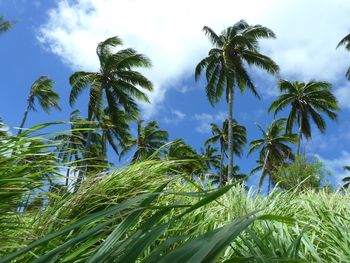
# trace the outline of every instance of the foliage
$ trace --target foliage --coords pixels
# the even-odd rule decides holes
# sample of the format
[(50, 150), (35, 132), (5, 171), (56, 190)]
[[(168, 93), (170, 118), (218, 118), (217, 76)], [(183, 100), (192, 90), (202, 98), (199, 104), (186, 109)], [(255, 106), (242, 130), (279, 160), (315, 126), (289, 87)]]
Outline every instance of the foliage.
[(202, 156), (182, 139), (177, 139), (168, 145), (167, 153), (166, 158), (168, 160), (182, 160), (177, 167), (177, 171), (179, 171), (184, 174), (190, 176), (190, 178), (198, 177), (202, 177), (207, 171), (207, 162), (206, 164), (207, 158), (204, 156)]
[(0, 228), (2, 232), (2, 237), (0, 240), (0, 247), (12, 247), (13, 244), (23, 239), (23, 235), (17, 235), (19, 228), (24, 234), (27, 228), (23, 225), (28, 215), (25, 213), (21, 215), (17, 213), (26, 208), (31, 196), (41, 189), (46, 185), (50, 185), (53, 180), (60, 178), (59, 167), (57, 160), (52, 151), (52, 145), (47, 143), (47, 139), (34, 135), (43, 128), (53, 124), (36, 125), (18, 136), (14, 136), (7, 134), (1, 137), (0, 146), (0, 194), (1, 198), (0, 209)]
[[(130, 165), (104, 177), (98, 176), (85, 181), (77, 193), (56, 196), (56, 202), (51, 202), (39, 213), (17, 214), (22, 221), (22, 228), (15, 229), (17, 237), (26, 232), (27, 240), (18, 240), (16, 246), (3, 250), (7, 255), (0, 262), (7, 262), (14, 256), (21, 262), (90, 262), (183, 262), (267, 262), (346, 262), (350, 257), (350, 251), (346, 240), (350, 238), (346, 225), (350, 219), (349, 196), (336, 193), (306, 191), (302, 194), (295, 191), (278, 192), (276, 188), (269, 196), (254, 196), (252, 192), (238, 186), (203, 190), (196, 185), (188, 182), (184, 184), (176, 177), (169, 181), (166, 172), (177, 168), (179, 162), (154, 160)], [(16, 248), (23, 248), (12, 254), (8, 254)]]
[(312, 190), (320, 190), (321, 185), (325, 178), (329, 173), (329, 171), (325, 170), (324, 165), (315, 157), (307, 159), (305, 156), (297, 156), (293, 162), (288, 164), (284, 164), (280, 165), (277, 169), (272, 175), (275, 182), (277, 182), (279, 187), (286, 190), (290, 190), (296, 188), (301, 191)]

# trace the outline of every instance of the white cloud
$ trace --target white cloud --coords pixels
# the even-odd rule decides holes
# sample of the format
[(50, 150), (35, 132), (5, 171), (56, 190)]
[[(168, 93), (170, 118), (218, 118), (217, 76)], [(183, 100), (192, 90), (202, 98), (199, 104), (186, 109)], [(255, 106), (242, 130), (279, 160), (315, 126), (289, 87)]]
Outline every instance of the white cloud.
[(98, 63), (95, 51), (96, 44), (109, 36), (118, 35), (123, 39), (126, 47), (132, 47), (152, 58), (154, 68), (144, 73), (155, 82), (155, 92), (150, 96), (154, 105), (145, 107), (148, 116), (156, 112), (164, 98), (165, 91), (170, 87), (172, 83), (182, 77), (188, 77), (193, 73), (196, 63), (205, 56), (210, 46), (201, 29), (205, 25), (211, 26), (214, 30), (219, 31), (243, 18), (252, 24), (259, 23), (267, 26), (274, 30), (278, 37), (278, 40), (269, 40), (262, 43), (263, 51), (275, 59), (282, 69), (281, 73), (284, 78), (299, 78), (303, 80), (314, 78), (335, 81), (339, 76), (343, 77), (349, 62), (349, 55), (342, 50), (335, 50), (336, 44), (349, 30), (348, 18), (350, 11), (350, 2), (343, 0), (288, 0), (284, 1), (272, 0), (250, 0), (246, 1), (230, 0), (219, 0), (214, 3), (209, 0), (196, 1), (128, 0), (59, 0), (56, 8), (49, 11), (47, 23), (41, 27), (39, 38), (49, 50), (56, 54), (74, 70), (98, 70)]
[(195, 114), (194, 117), (195, 120), (198, 121), (198, 124), (196, 128), (196, 131), (200, 133), (210, 133), (211, 129), (210, 124), (212, 123), (221, 122), (225, 120), (227, 114), (224, 112), (220, 112), (214, 115), (206, 113)]
[(176, 125), (177, 124), (182, 121), (186, 118), (186, 114), (179, 110), (171, 110), (170, 115), (171, 116), (167, 116), (162, 119), (165, 123), (172, 124)]
[(340, 107), (344, 109), (349, 109), (350, 111), (350, 84), (348, 83), (343, 86), (342, 86), (335, 91), (335, 94), (339, 102)]
[(335, 180), (335, 185), (339, 187), (340, 186), (342, 185), (342, 180), (345, 176), (349, 176), (349, 171), (344, 170), (343, 166), (349, 166), (350, 164), (350, 153), (346, 151), (342, 151), (340, 157), (332, 159), (328, 159), (324, 158), (319, 155), (314, 155), (325, 165), (326, 169), (329, 169), (332, 173), (332, 175)]

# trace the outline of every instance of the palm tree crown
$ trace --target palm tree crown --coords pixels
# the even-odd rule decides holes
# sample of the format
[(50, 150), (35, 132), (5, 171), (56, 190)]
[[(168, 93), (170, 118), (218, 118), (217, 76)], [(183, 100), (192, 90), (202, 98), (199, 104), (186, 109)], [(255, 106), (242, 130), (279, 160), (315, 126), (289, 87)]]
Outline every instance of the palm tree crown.
[(203, 177), (207, 170), (207, 158), (197, 153), (198, 152), (194, 149), (182, 139), (177, 139), (172, 142), (169, 146), (167, 150), (166, 158), (169, 160), (179, 160), (182, 162), (177, 167), (177, 171), (171, 171), (176, 173), (179, 172), (190, 175), (192, 179), (195, 178)]
[(218, 170), (216, 169), (220, 169), (220, 158), (221, 160), (221, 157), (218, 153), (217, 155), (218, 149), (208, 144), (203, 145), (206, 147), (202, 148), (201, 149), (201, 154), (202, 156), (205, 160), (206, 166), (208, 171), (212, 171), (213, 169)]
[(35, 104), (37, 100), (41, 107), (45, 112), (50, 113), (51, 107), (61, 110), (59, 105), (57, 101), (58, 101), (60, 97), (58, 93), (53, 90), (54, 83), (55, 84), (52, 80), (45, 76), (41, 76), (33, 83), (31, 87), (29, 96), (27, 100), (27, 104), (23, 118), (18, 133), (19, 134), (21, 133), (25, 123), (29, 111), (31, 110), (36, 111), (36, 106)]
[(302, 135), (307, 139), (311, 138), (311, 133), (310, 116), (320, 131), (324, 132), (326, 128), (326, 124), (324, 119), (320, 113), (325, 113), (330, 119), (335, 120), (337, 116), (336, 112), (339, 110), (337, 101), (331, 90), (331, 84), (324, 82), (311, 81), (306, 83), (296, 81), (292, 82), (285, 80), (281, 80), (279, 83), (279, 88), (282, 94), (270, 105), (269, 112), (274, 111), (275, 115), (286, 107), (290, 105), (291, 109), (287, 120), (286, 131), (291, 134), (293, 127), (296, 123), (299, 127), (297, 152), (299, 155), (300, 149), (300, 142)]
[(148, 98), (145, 93), (140, 90), (138, 86), (150, 91), (153, 89), (151, 82), (139, 72), (134, 70), (134, 68), (146, 67), (147, 68), (151, 66), (151, 62), (148, 58), (132, 49), (125, 49), (114, 53), (113, 48), (122, 44), (122, 41), (117, 37), (112, 37), (98, 44), (96, 52), (98, 56), (100, 64), (100, 72), (75, 72), (70, 78), (70, 83), (72, 87), (70, 95), (70, 104), (73, 106), (77, 98), (85, 88), (90, 87), (90, 95), (88, 115), (88, 120), (93, 120), (103, 113), (104, 103), (103, 95), (104, 93), (108, 104), (111, 115), (121, 110), (137, 115), (138, 109), (135, 99), (149, 102)]
[(132, 161), (134, 162), (143, 160), (150, 156), (154, 153), (158, 151), (163, 145), (167, 143), (168, 139), (168, 132), (160, 129), (158, 124), (155, 120), (150, 122), (146, 125), (142, 127), (143, 120), (138, 120), (137, 125), (137, 138), (129, 140), (126, 144), (123, 150), (120, 155), (120, 157), (124, 156), (125, 154), (133, 148), (136, 147), (136, 150), (133, 156)]
[(228, 141), (229, 155), (228, 169), (229, 177), (232, 176), (233, 168), (233, 140), (231, 127), (233, 122), (232, 117), (233, 105), (234, 87), (238, 87), (243, 92), (247, 86), (254, 94), (258, 96), (257, 90), (250, 77), (247, 71), (246, 65), (252, 66), (256, 66), (272, 74), (278, 73), (278, 66), (268, 57), (259, 53), (259, 45), (258, 40), (266, 38), (275, 38), (274, 33), (269, 29), (260, 25), (251, 26), (242, 20), (223, 31), (221, 35), (217, 35), (211, 28), (205, 26), (203, 30), (214, 46), (209, 52), (207, 57), (200, 61), (195, 70), (195, 79), (198, 80), (203, 70), (205, 70), (207, 83), (206, 92), (209, 102), (213, 105), (219, 102), (225, 91), (228, 105), (229, 139)]
[(259, 162), (263, 164), (262, 169), (262, 173), (259, 180), (258, 187), (258, 192), (260, 192), (261, 186), (263, 181), (267, 174), (273, 170), (275, 166), (281, 164), (287, 159), (293, 159), (292, 149), (288, 146), (288, 142), (293, 144), (297, 142), (297, 134), (284, 134), (285, 131), (286, 119), (279, 119), (273, 121), (270, 125), (266, 131), (262, 128), (259, 124), (257, 125), (260, 130), (262, 134), (262, 139), (253, 140), (250, 144), (250, 149), (248, 155), (257, 150), (260, 149), (260, 153)]
[[(213, 136), (206, 141), (205, 144), (208, 145), (209, 143), (216, 144), (219, 142), (221, 154), (220, 167), (220, 177), (222, 177), (221, 186), (225, 180), (223, 180), (224, 159), (228, 148), (228, 121), (227, 119), (223, 122), (221, 130), (215, 123), (211, 123), (211, 130)], [(245, 126), (240, 125), (233, 119), (232, 129), (233, 137), (233, 151), (235, 155), (241, 157), (243, 153), (243, 148), (247, 141), (247, 134)]]
[(4, 32), (10, 29), (13, 23), (13, 22), (8, 21), (7, 22), (3, 16), (0, 16), (0, 33), (3, 32)]
[[(213, 136), (206, 141), (205, 144), (209, 144), (210, 143), (215, 144), (219, 142), (220, 144), (220, 149), (221, 147), (224, 152), (226, 152), (228, 148), (228, 121), (227, 119), (223, 122), (221, 130), (215, 123), (211, 123), (211, 131)], [(234, 154), (240, 157), (241, 157), (243, 153), (243, 149), (247, 141), (247, 132), (245, 127), (239, 124), (238, 124), (236, 120), (233, 120), (232, 128), (233, 134), (233, 143), (234, 147), (233, 150)]]

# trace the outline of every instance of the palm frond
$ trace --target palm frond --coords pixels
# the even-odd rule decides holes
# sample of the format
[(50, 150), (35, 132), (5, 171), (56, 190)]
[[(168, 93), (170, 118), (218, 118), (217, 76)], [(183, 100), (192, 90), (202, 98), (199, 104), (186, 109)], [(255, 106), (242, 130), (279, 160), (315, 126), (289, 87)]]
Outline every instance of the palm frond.
[(70, 84), (72, 88), (70, 93), (69, 102), (72, 107), (73, 107), (76, 101), (76, 100), (85, 88), (86, 88), (90, 85), (95, 84), (95, 85), (101, 80), (101, 76), (97, 73), (93, 73), (89, 72), (80, 71), (72, 74), (69, 79)]
[(342, 47), (340, 46), (345, 46), (346, 49), (350, 51), (350, 34), (349, 34), (346, 36), (338, 43), (337, 48)]
[(209, 40), (211, 41), (214, 46), (218, 47), (222, 47), (223, 45), (223, 43), (220, 38), (210, 27), (206, 26), (204, 26), (203, 28), (204, 34), (208, 36)]

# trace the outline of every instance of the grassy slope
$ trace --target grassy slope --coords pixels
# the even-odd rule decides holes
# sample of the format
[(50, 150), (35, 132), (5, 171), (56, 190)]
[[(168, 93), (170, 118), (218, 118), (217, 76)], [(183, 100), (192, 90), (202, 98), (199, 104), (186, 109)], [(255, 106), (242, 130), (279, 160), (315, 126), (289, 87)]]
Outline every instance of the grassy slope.
[[(156, 242), (140, 254), (139, 259), (144, 259), (164, 240), (176, 236), (194, 237), (230, 223), (235, 219), (250, 212), (260, 210), (259, 214), (269, 214), (283, 216), (282, 223), (275, 220), (260, 220), (256, 221), (220, 254), (219, 261), (234, 259), (236, 263), (239, 258), (244, 258), (243, 262), (271, 262), (275, 259), (297, 258), (303, 259), (307, 262), (350, 262), (350, 204), (349, 196), (338, 193), (313, 192), (300, 193), (296, 192), (279, 192), (275, 191), (266, 197), (256, 197), (250, 192), (246, 192), (241, 186), (236, 186), (214, 201), (184, 216), (172, 223)], [(23, 240), (23, 235), (27, 236), (24, 241), (17, 239), (18, 243), (22, 245), (53, 232), (80, 219), (89, 214), (96, 213), (135, 196), (153, 191), (166, 180), (168, 171), (176, 169), (176, 162), (151, 161), (128, 167), (107, 177), (100, 177), (92, 178), (84, 184), (76, 195), (67, 194), (64, 198), (55, 195), (46, 210), (35, 210), (20, 216), (23, 225), (29, 228), (18, 228), (15, 235)], [(60, 255), (59, 259), (66, 262), (83, 261), (96, 252), (106, 238), (132, 210), (130, 209), (114, 216), (114, 221), (102, 230), (83, 241), (69, 247)], [(200, 197), (166, 194), (166, 192), (198, 192), (197, 186), (187, 183), (183, 184), (180, 179), (176, 179), (168, 185), (166, 190), (156, 201), (155, 205), (192, 204), (198, 201)], [(91, 221), (78, 229), (51, 241), (32, 251), (37, 255), (42, 255), (71, 239), (111, 218), (106, 217), (98, 220)], [(129, 227), (127, 233), (121, 240), (125, 240), (148, 219), (154, 214), (153, 210), (148, 210), (137, 218), (138, 223)], [(168, 211), (158, 223), (168, 222), (183, 212), (183, 209), (174, 209)], [(36, 257), (26, 253), (20, 262), (30, 262)], [(178, 247), (181, 242), (171, 246), (171, 248)], [(287, 221), (288, 218), (296, 220), (291, 222)]]

